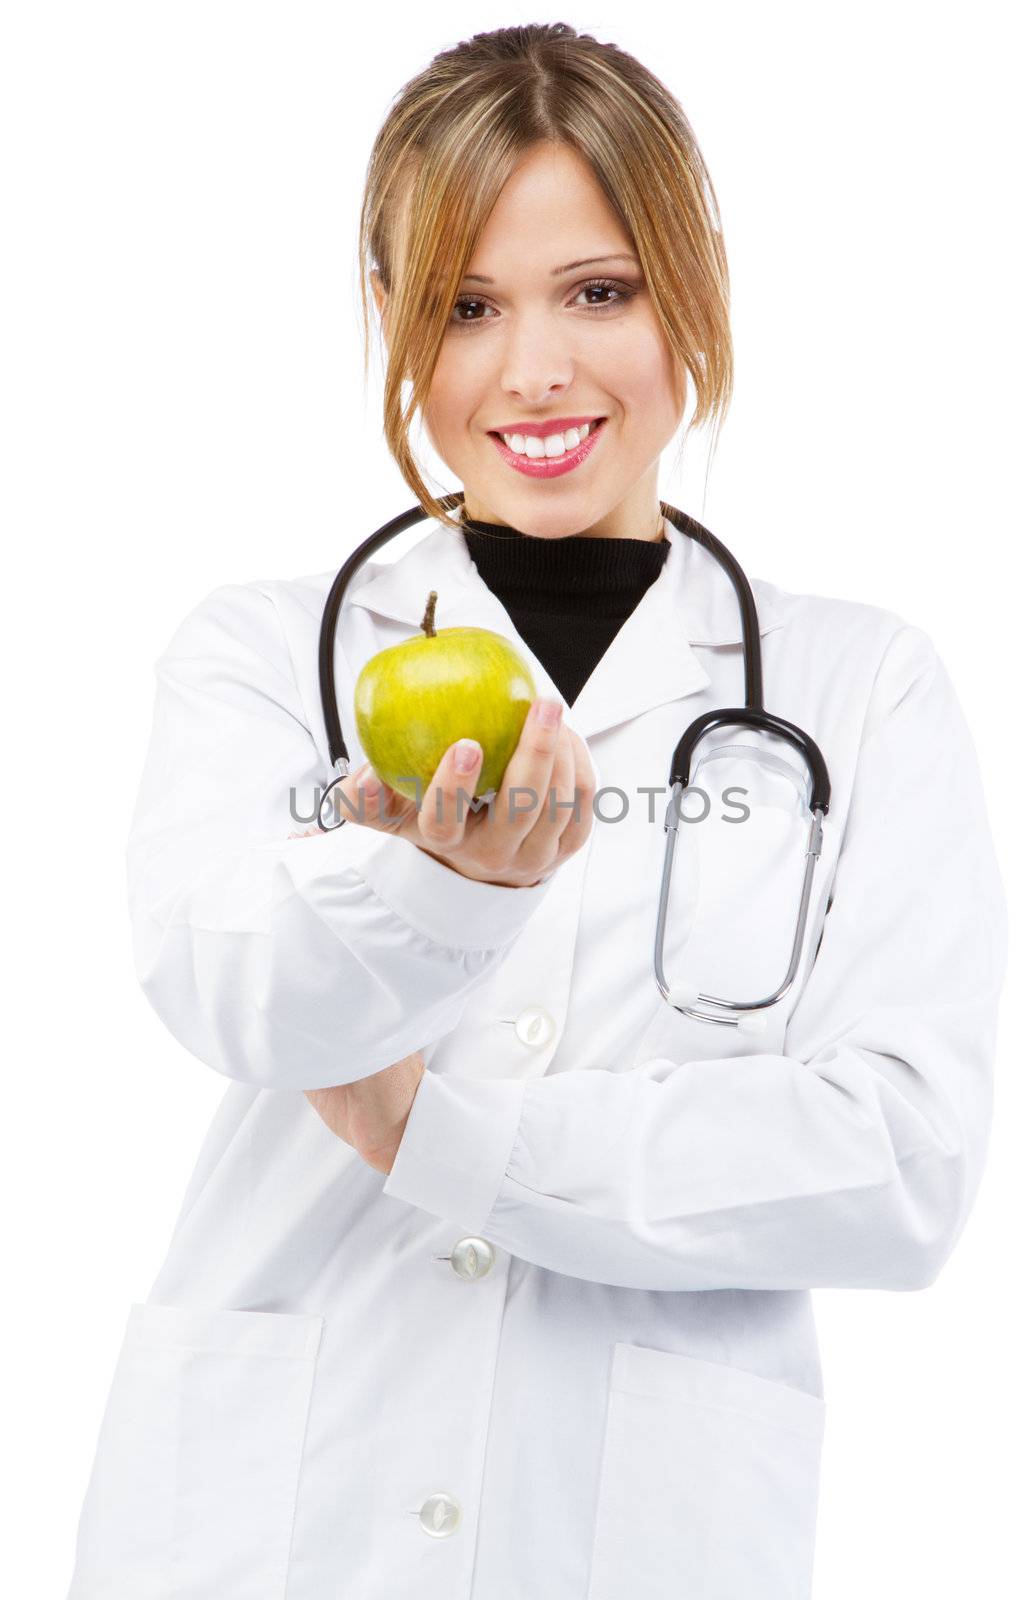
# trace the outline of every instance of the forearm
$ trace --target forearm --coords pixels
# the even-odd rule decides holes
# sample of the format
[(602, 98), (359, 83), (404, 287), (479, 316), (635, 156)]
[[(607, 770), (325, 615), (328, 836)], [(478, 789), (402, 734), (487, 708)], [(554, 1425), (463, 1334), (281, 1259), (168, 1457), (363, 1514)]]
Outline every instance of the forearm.
[(347, 824), (324, 835), (223, 851), (192, 876), (158, 892), (161, 873), (140, 868), (132, 907), (135, 962), (139, 980), (155, 1010), (179, 1041), (201, 1060), (227, 1076), (277, 1089), (311, 1088), (359, 1080), (446, 1034), (457, 1025), (471, 992), (495, 967), (548, 890), (548, 881), (527, 890), (475, 883), (405, 841)]

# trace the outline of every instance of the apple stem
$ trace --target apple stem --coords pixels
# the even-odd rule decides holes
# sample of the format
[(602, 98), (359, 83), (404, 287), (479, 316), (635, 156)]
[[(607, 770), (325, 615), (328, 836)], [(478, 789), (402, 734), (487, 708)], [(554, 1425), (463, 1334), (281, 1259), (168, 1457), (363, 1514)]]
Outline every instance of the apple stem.
[(434, 615), (438, 596), (437, 591), (430, 591), (421, 625), (426, 637), (436, 637), (436, 630), (434, 624)]

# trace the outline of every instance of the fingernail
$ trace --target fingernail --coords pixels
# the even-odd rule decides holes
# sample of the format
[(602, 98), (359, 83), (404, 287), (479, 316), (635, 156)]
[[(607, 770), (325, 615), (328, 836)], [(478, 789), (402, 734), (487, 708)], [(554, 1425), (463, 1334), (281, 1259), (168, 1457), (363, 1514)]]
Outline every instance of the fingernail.
[(466, 773), (472, 771), (479, 761), (481, 754), (481, 748), (476, 740), (462, 739), (455, 744), (454, 751), (454, 765), (457, 772)]
[(535, 703), (534, 713), (536, 721), (546, 727), (556, 727), (561, 720), (563, 709), (562, 703), (557, 701), (540, 700)]
[(371, 763), (367, 761), (357, 775), (356, 783), (358, 788), (368, 794), (375, 794), (381, 787), (380, 780), (372, 770)]

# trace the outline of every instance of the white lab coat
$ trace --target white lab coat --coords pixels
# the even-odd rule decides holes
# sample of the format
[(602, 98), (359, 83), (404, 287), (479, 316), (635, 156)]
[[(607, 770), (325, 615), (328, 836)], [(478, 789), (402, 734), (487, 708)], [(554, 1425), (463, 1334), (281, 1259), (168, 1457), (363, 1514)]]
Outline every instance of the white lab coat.
[[(927, 634), (882, 608), (754, 583), (762, 634), (766, 706), (817, 738), (833, 787), (797, 980), (758, 1036), (689, 1019), (662, 1000), (651, 970), (670, 755), (701, 711), (743, 703), (740, 622), (731, 582), (711, 558), (670, 523), (667, 562), (565, 716), (589, 746), (599, 790), (590, 840), (544, 884), (518, 889), (469, 881), (406, 841), (356, 825), (296, 839), (329, 772), (317, 677), (317, 631), (331, 575), (218, 587), (185, 618), (158, 662), (154, 725), (126, 857), (138, 978), (160, 1018), (187, 1050), (230, 1080), (198, 1158), (164, 1262), (147, 1301), (131, 1305), (82, 1512), (70, 1600), (674, 1600), (802, 1600), (809, 1594), (825, 1405), (810, 1291), (821, 1286), (913, 1290), (934, 1282), (967, 1219), (985, 1162), (1007, 915), (972, 740), (950, 681)], [(790, 747), (743, 727), (707, 736), (695, 782), (713, 798), (706, 820), (680, 826), (666, 968), (678, 988), (755, 999), (776, 989), (787, 965), (808, 833), (802, 761)], [(433, 526), (408, 553), (366, 565), (343, 606), (335, 649), (339, 700), (351, 762), (364, 759), (351, 712), (354, 677), (370, 655), (417, 632), (430, 588), (438, 589), (437, 624), (489, 627), (523, 651), (542, 695), (560, 694), (474, 567), (458, 531)], [(421, 1048), (428, 1062), (393, 1170), (385, 1179), (328, 1130), (301, 1090), (360, 1079)]]

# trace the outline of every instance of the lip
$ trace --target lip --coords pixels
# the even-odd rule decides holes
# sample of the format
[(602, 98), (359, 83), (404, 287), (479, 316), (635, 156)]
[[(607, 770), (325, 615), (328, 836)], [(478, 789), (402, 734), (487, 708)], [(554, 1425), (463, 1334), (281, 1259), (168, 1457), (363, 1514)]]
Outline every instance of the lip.
[(493, 433), (525, 436), (529, 435), (544, 438), (552, 434), (563, 433), (569, 429), (602, 420), (598, 415), (583, 415), (574, 417), (548, 419), (543, 422), (528, 422), (508, 424), (487, 431)]
[[(598, 421), (583, 441), (571, 451), (560, 458), (543, 457), (531, 459), (511, 451), (502, 438), (492, 432), (489, 436), (505, 463), (517, 471), (534, 478), (552, 478), (569, 472), (581, 465), (591, 453), (604, 430), (606, 418), (592, 419), (585, 418), (584, 421)], [(560, 431), (553, 424), (551, 432)]]

